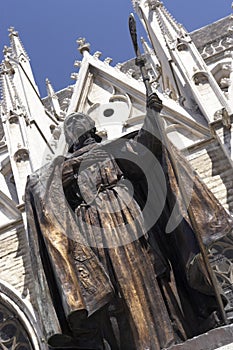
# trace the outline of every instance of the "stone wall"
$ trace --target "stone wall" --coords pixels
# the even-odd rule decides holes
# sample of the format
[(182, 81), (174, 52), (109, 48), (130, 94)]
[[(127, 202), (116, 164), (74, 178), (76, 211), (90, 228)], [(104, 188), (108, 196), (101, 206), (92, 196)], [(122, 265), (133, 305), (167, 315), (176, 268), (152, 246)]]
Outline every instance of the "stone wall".
[(31, 268), (29, 257), (29, 250), (24, 227), (22, 222), (17, 227), (1, 232), (0, 237), (1, 242), (0, 249), (0, 279), (6, 282), (10, 285), (20, 294), (23, 299), (25, 298), (30, 300), (31, 298), (29, 291), (31, 286), (33, 282), (29, 272)]
[(223, 150), (216, 139), (212, 139), (207, 142), (189, 148), (189, 153), (187, 158), (194, 169), (212, 192), (217, 198), (224, 207), (224, 208), (232, 213), (233, 211), (233, 170), (232, 166), (228, 160)]

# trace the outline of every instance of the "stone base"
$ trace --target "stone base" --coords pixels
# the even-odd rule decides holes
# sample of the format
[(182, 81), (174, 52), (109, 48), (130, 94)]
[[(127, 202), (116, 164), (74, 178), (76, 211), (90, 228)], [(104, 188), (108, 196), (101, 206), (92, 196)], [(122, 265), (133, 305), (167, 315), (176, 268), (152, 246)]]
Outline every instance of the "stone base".
[(233, 324), (230, 325), (224, 326), (211, 330), (208, 332), (188, 340), (185, 342), (181, 344), (174, 345), (166, 349), (169, 350), (233, 350)]
[(233, 343), (226, 345), (222, 347), (215, 349), (218, 350), (232, 350), (233, 348)]

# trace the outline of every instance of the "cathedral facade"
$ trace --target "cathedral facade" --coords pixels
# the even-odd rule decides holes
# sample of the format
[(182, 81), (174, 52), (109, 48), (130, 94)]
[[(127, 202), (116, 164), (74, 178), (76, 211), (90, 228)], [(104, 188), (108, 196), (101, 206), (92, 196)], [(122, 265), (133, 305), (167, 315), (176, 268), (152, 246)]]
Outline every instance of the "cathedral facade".
[[(145, 87), (138, 67), (133, 58), (126, 62), (112, 66), (109, 58), (102, 61), (100, 52), (91, 53), (90, 45), (82, 37), (76, 41), (83, 59), (75, 62), (76, 72), (71, 74), (75, 83), (59, 91), (55, 92), (50, 81), (46, 81), (48, 96), (42, 100), (33, 75), (30, 60), (17, 32), (14, 28), (9, 28), (10, 46), (4, 48), (4, 59), (1, 65), (0, 155), (0, 348), (21, 350), (30, 349), (39, 350), (48, 349), (46, 339), (54, 332), (59, 332), (59, 326), (49, 293), (46, 289), (38, 296), (39, 285), (45, 276), (35, 267), (30, 253), (25, 206), (25, 187), (28, 176), (58, 156), (67, 152), (63, 128), (63, 123), (67, 115), (77, 111), (87, 113), (95, 122), (98, 134), (105, 140), (113, 140), (138, 131), (142, 125), (146, 113), (145, 98)], [(165, 131), (170, 141), (176, 146), (189, 162), (193, 170), (207, 186), (228, 213), (233, 216), (233, 127), (233, 16), (230, 15), (189, 34), (171, 15), (159, 0), (132, 0), (132, 8), (145, 28), (148, 38), (142, 39), (143, 55), (146, 60), (146, 67), (151, 86), (163, 102), (162, 117)], [(217, 242), (209, 252), (210, 262), (227, 299), (226, 314), (230, 323), (233, 319), (233, 237), (231, 232), (224, 242)], [(226, 341), (218, 342), (210, 349), (216, 349), (231, 342), (226, 336)]]

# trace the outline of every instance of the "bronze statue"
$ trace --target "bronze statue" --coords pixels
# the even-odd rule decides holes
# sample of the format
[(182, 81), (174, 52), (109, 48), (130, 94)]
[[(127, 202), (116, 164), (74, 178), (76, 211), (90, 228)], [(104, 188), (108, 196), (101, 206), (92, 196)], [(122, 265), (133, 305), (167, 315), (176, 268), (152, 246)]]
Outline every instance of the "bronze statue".
[[(61, 334), (49, 334), (48, 343), (51, 349), (113, 349), (158, 350), (180, 342), (217, 326), (221, 323), (211, 283), (205, 270), (195, 236), (184, 207), (180, 204), (181, 219), (170, 233), (166, 233), (166, 227), (178, 194), (178, 187), (168, 155), (161, 142), (157, 125), (156, 118), (160, 118), (161, 101), (156, 101), (156, 113), (150, 113), (150, 104), (154, 102), (149, 96), (147, 100), (148, 111), (142, 128), (136, 136), (102, 144), (101, 139), (96, 133), (94, 121), (88, 116), (82, 113), (74, 113), (67, 117), (64, 123), (66, 139), (69, 145), (69, 155), (59, 157), (29, 177), (26, 190), (26, 201), (29, 235), (33, 261), (39, 272), (38, 288), (43, 295), (42, 299), (47, 298), (44, 290), (48, 289), (61, 329)], [(194, 208), (198, 226), (206, 246), (223, 236), (231, 230), (231, 219), (202, 182), (194, 175), (194, 186), (190, 204)], [(182, 173), (182, 182), (187, 182), (191, 172), (186, 162), (177, 152), (176, 158)], [(160, 175), (156, 170), (158, 162), (163, 170), (167, 193), (163, 193)], [(160, 199), (163, 201), (160, 212), (156, 213), (156, 204)], [(140, 161), (145, 165), (146, 175), (140, 169)], [(151, 163), (153, 156), (157, 162)], [(156, 220), (150, 220), (156, 216)]]
[[(50, 349), (158, 350), (167, 348), (222, 324), (222, 317), (216, 297), (215, 289), (203, 257), (197, 237), (200, 237), (206, 249), (214, 242), (223, 238), (231, 231), (232, 221), (213, 195), (195, 174), (191, 177), (191, 171), (186, 161), (172, 146), (164, 145), (159, 120), (163, 102), (152, 92), (144, 60), (138, 48), (135, 22), (132, 15), (129, 21), (136, 57), (136, 64), (140, 67), (147, 94), (147, 112), (143, 126), (139, 132), (111, 142), (102, 142), (96, 131), (94, 121), (87, 115), (78, 112), (65, 117), (64, 128), (69, 150), (66, 156), (59, 156), (50, 163), (29, 176), (26, 188), (26, 207), (31, 258), (34, 275), (36, 300), (32, 300), (37, 316)], [(180, 196), (175, 164), (177, 164), (183, 189), (193, 182), (193, 191), (190, 197), (190, 207), (195, 219), (195, 226)], [(227, 303), (220, 290), (220, 302)]]

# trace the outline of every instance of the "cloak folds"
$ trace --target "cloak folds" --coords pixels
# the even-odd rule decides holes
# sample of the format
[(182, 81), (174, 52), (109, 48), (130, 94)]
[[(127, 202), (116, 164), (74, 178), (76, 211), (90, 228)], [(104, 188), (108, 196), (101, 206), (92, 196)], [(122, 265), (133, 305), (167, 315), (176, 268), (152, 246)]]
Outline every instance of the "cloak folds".
[[(72, 211), (67, 202), (63, 191), (62, 180), (62, 165), (64, 161), (64, 157), (60, 156), (55, 159), (53, 163), (46, 165), (35, 173), (30, 176), (26, 189), (26, 207), (28, 227), (28, 235), (30, 247), (38, 301), (42, 299), (46, 304), (38, 304), (39, 312), (43, 320), (42, 322), (46, 321), (49, 331), (45, 330), (48, 337), (52, 334), (59, 332), (59, 328), (53, 326), (56, 317), (50, 320), (46, 312), (48, 305), (51, 310), (55, 308), (57, 317), (62, 328), (66, 328), (66, 318), (74, 311), (79, 311), (87, 310), (88, 314), (92, 314), (104, 305), (109, 302), (113, 289), (110, 280), (101, 264), (89, 246), (82, 244), (82, 237), (76, 237), (72, 240), (73, 235), (77, 235), (79, 231)], [(72, 247), (75, 241), (79, 241), (75, 248), (75, 261), (74, 259)], [(85, 294), (82, 292), (82, 284), (89, 284)], [(53, 301), (53, 307), (51, 303), (50, 294)]]
[[(30, 203), (28, 208), (35, 217), (31, 216), (28, 210), (28, 225), (32, 251), (35, 245), (34, 240), (43, 241), (38, 252), (42, 260), (49, 288), (63, 333), (69, 334), (69, 330), (64, 325), (66, 320), (76, 323), (74, 329), (82, 316), (82, 312), (86, 310), (90, 316), (107, 304), (112, 304), (116, 301), (116, 313), (121, 315), (115, 317), (123, 319), (119, 326), (120, 330), (120, 349), (143, 349), (148, 348), (157, 350), (163, 347), (167, 347), (175, 342), (176, 336), (154, 272), (154, 266), (146, 245), (141, 243), (144, 234), (143, 225), (143, 219), (139, 207), (135, 201), (128, 197), (128, 188), (123, 184), (118, 184), (115, 180), (121, 176), (121, 172), (113, 158), (104, 151), (104, 165), (103, 158), (99, 159), (99, 146), (91, 152), (88, 146), (82, 153), (65, 162), (63, 157), (59, 157), (49, 166), (45, 167), (40, 174), (32, 175), (27, 186), (27, 199)], [(100, 171), (101, 190), (94, 194), (97, 206), (83, 205), (76, 210), (76, 221), (65, 197), (62, 184), (62, 170), (73, 169), (84, 162), (86, 167), (80, 172), (79, 184), (82, 184), (82, 192), (86, 199), (92, 196), (91, 187), (92, 181), (90, 174), (95, 173), (94, 179)], [(87, 242), (93, 237), (95, 241), (98, 237), (97, 227), (104, 228), (97, 244), (93, 245), (93, 241)], [(36, 233), (32, 231), (31, 221), (37, 221)], [(130, 324), (125, 330), (123, 324)], [(124, 304), (122, 313), (120, 304)], [(113, 339), (107, 339), (110, 344)], [(85, 244), (81, 244), (85, 237)], [(59, 294), (59, 303), (56, 302)], [(115, 206), (109, 209), (109, 205)]]
[[(197, 243), (195, 233), (192, 229), (192, 224), (188, 215), (188, 211), (184, 204), (179, 188), (181, 182), (184, 189), (189, 195), (189, 205), (192, 209), (195, 219), (196, 225), (207, 252), (215, 242), (220, 240), (228, 235), (232, 234), (233, 228), (232, 223), (232, 218), (226, 211), (213, 194), (199, 177), (193, 170), (182, 155), (174, 149), (175, 160), (178, 165), (179, 173), (179, 184), (174, 174), (171, 161), (168, 155), (166, 157), (166, 162), (168, 177), (168, 191), (170, 194), (169, 203), (174, 205), (175, 200), (178, 207), (178, 214), (184, 218), (174, 231), (170, 233), (170, 237), (174, 236), (173, 241), (176, 246), (176, 250), (183, 262), (185, 269), (188, 282), (190, 286), (199, 291), (204, 293), (213, 295), (213, 288), (209, 285), (208, 278)], [(191, 247), (197, 247), (192, 251)], [(192, 232), (190, 234), (190, 228)]]
[[(178, 203), (175, 218), (182, 216), (181, 220), (168, 232), (167, 225), (179, 194), (179, 187), (175, 178), (171, 164), (159, 140), (142, 129), (139, 133), (137, 140), (123, 140), (103, 145), (91, 145), (84, 147), (67, 158), (61, 156), (29, 177), (26, 189), (26, 204), (29, 238), (38, 297), (55, 312), (63, 333), (69, 334), (69, 322), (71, 315), (77, 314), (76, 320), (95, 314), (116, 299), (120, 299), (124, 305), (123, 310), (127, 317), (132, 335), (131, 348), (139, 350), (147, 348), (157, 350), (194, 335), (197, 323), (206, 320), (206, 324), (202, 326), (202, 332), (216, 325), (216, 321), (208, 318), (217, 308), (212, 296), (212, 289), (203, 267), (194, 233), (181, 200)], [(191, 173), (186, 161), (176, 153), (176, 160), (179, 165), (182, 182), (186, 188), (192, 181), (193, 189), (190, 201), (196, 217), (199, 230), (207, 247), (217, 240), (231, 231), (232, 224), (230, 218), (215, 198), (197, 176), (190, 178)], [(39, 302), (38, 306), (48, 337), (58, 332), (53, 325), (52, 319), (47, 320), (44, 304)], [(123, 334), (129, 331), (119, 322), (119, 349), (130, 348)], [(159, 163), (165, 178), (162, 182), (161, 173), (156, 171)], [(158, 160), (153, 165), (150, 160), (151, 153)], [(128, 179), (133, 185), (134, 191), (130, 194)], [(152, 225), (150, 220), (154, 215), (157, 219)], [(48, 289), (52, 302), (46, 299)], [(196, 311), (192, 305), (199, 305)], [(189, 318), (191, 325), (187, 325)], [(163, 193), (165, 186), (167, 191)]]

